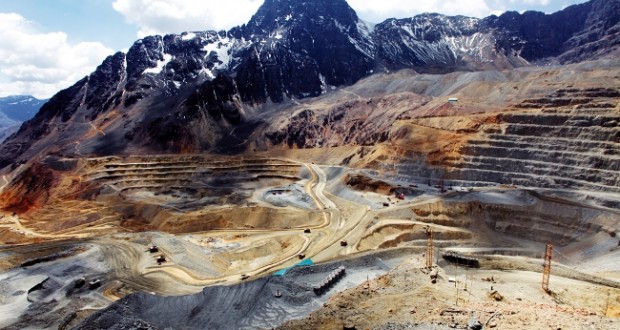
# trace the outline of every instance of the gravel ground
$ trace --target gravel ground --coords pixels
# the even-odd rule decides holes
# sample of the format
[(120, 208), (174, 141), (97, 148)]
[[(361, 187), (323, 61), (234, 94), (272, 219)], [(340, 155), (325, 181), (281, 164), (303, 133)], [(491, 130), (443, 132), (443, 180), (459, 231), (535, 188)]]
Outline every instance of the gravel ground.
[[(245, 329), (272, 328), (292, 319), (304, 318), (325, 304), (332, 295), (363, 283), (367, 278), (371, 280), (387, 273), (391, 268), (388, 264), (396, 264), (402, 253), (388, 252), (369, 255), (312, 266), (293, 268), (283, 276), (269, 276), (233, 286), (220, 286), (206, 287), (202, 292), (191, 295), (172, 297), (164, 297), (141, 293), (129, 295), (103, 310), (97, 312), (78, 326), (77, 329), (109, 329), (132, 328), (139, 324), (145, 328), (204, 329)], [(325, 294), (318, 296), (312, 291), (312, 285), (322, 280), (340, 265), (346, 267), (346, 275)], [(275, 297), (279, 291), (282, 297)]]

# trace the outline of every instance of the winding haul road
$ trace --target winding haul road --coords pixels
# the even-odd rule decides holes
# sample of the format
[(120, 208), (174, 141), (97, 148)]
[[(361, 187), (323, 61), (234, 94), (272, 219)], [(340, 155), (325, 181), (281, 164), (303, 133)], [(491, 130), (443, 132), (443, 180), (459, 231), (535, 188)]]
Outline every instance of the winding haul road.
[[(312, 229), (311, 233), (302, 235), (303, 243), (299, 249), (293, 253), (281, 256), (276, 260), (253, 269), (246, 270), (243, 274), (250, 276), (258, 276), (271, 272), (277, 268), (290, 266), (299, 261), (298, 256), (304, 253), (309, 259), (329, 249), (336, 251), (341, 250), (340, 243), (343, 235), (336, 235), (339, 229), (343, 227), (343, 221), (340, 211), (335, 203), (325, 196), (324, 192), (327, 182), (326, 174), (320, 167), (313, 164), (299, 163), (307, 168), (311, 176), (305, 186), (305, 190), (312, 199), (318, 209), (322, 211), (324, 220), (321, 224), (314, 226), (307, 226), (303, 228), (296, 228), (275, 230), (271, 229), (217, 230), (209, 231), (206, 235), (252, 235), (269, 234), (273, 236), (298, 234), (305, 229)], [(157, 267), (150, 267), (143, 273), (150, 274), (163, 273), (187, 284), (201, 286), (216, 284), (229, 284), (239, 282), (241, 273), (237, 274), (207, 279), (189, 270), (175, 265), (165, 264)], [(252, 241), (265, 239), (261, 237), (255, 238), (251, 236), (244, 239), (248, 243), (248, 247), (253, 246)]]

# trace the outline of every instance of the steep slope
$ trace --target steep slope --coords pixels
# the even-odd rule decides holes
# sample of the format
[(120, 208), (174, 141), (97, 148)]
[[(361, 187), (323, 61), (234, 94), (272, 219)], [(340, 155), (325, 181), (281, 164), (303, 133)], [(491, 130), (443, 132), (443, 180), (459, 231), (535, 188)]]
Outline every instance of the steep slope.
[(412, 18), (402, 19), (390, 19), (376, 26), (375, 33), (376, 42), (379, 46), (377, 57), (390, 69), (414, 68), (418, 71), (443, 73), (458, 70), (504, 69), (519, 66), (527, 65), (527, 61), (509, 46), (504, 51), (497, 43), (495, 32), (485, 26), (485, 22), (479, 19), (459, 16), (452, 17), (436, 14), (424, 14)]

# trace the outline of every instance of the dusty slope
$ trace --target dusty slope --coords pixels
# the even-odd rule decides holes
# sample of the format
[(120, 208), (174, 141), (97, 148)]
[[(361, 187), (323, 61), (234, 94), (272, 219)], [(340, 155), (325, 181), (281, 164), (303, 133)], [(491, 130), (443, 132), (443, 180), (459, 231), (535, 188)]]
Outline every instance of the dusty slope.
[(427, 272), (419, 270), (423, 265), (423, 257), (413, 257), (388, 274), (370, 282), (332, 297), (323, 307), (304, 319), (288, 322), (277, 329), (341, 329), (345, 328), (368, 329), (428, 329), (446, 328), (467, 329), (478, 321), (486, 328), (515, 329), (616, 329), (620, 324), (620, 320), (603, 317), (617, 314), (614, 306), (620, 303), (620, 290), (557, 277), (552, 277), (552, 289), (555, 293), (555, 297), (544, 294), (540, 287), (540, 274), (531, 272), (457, 269), (458, 283), (451, 282), (448, 278), (454, 278), (455, 269), (451, 266), (439, 270), (439, 278), (436, 284), (432, 284)]

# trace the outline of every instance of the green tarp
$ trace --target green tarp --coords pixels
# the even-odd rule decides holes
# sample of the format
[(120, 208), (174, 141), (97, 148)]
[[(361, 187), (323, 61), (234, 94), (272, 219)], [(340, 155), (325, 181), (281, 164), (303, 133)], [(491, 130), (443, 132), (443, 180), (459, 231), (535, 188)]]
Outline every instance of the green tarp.
[(314, 264), (314, 262), (310, 259), (305, 259), (300, 262), (292, 266), (281, 270), (274, 273), (275, 276), (284, 276), (289, 269), (300, 266), (309, 266)]

